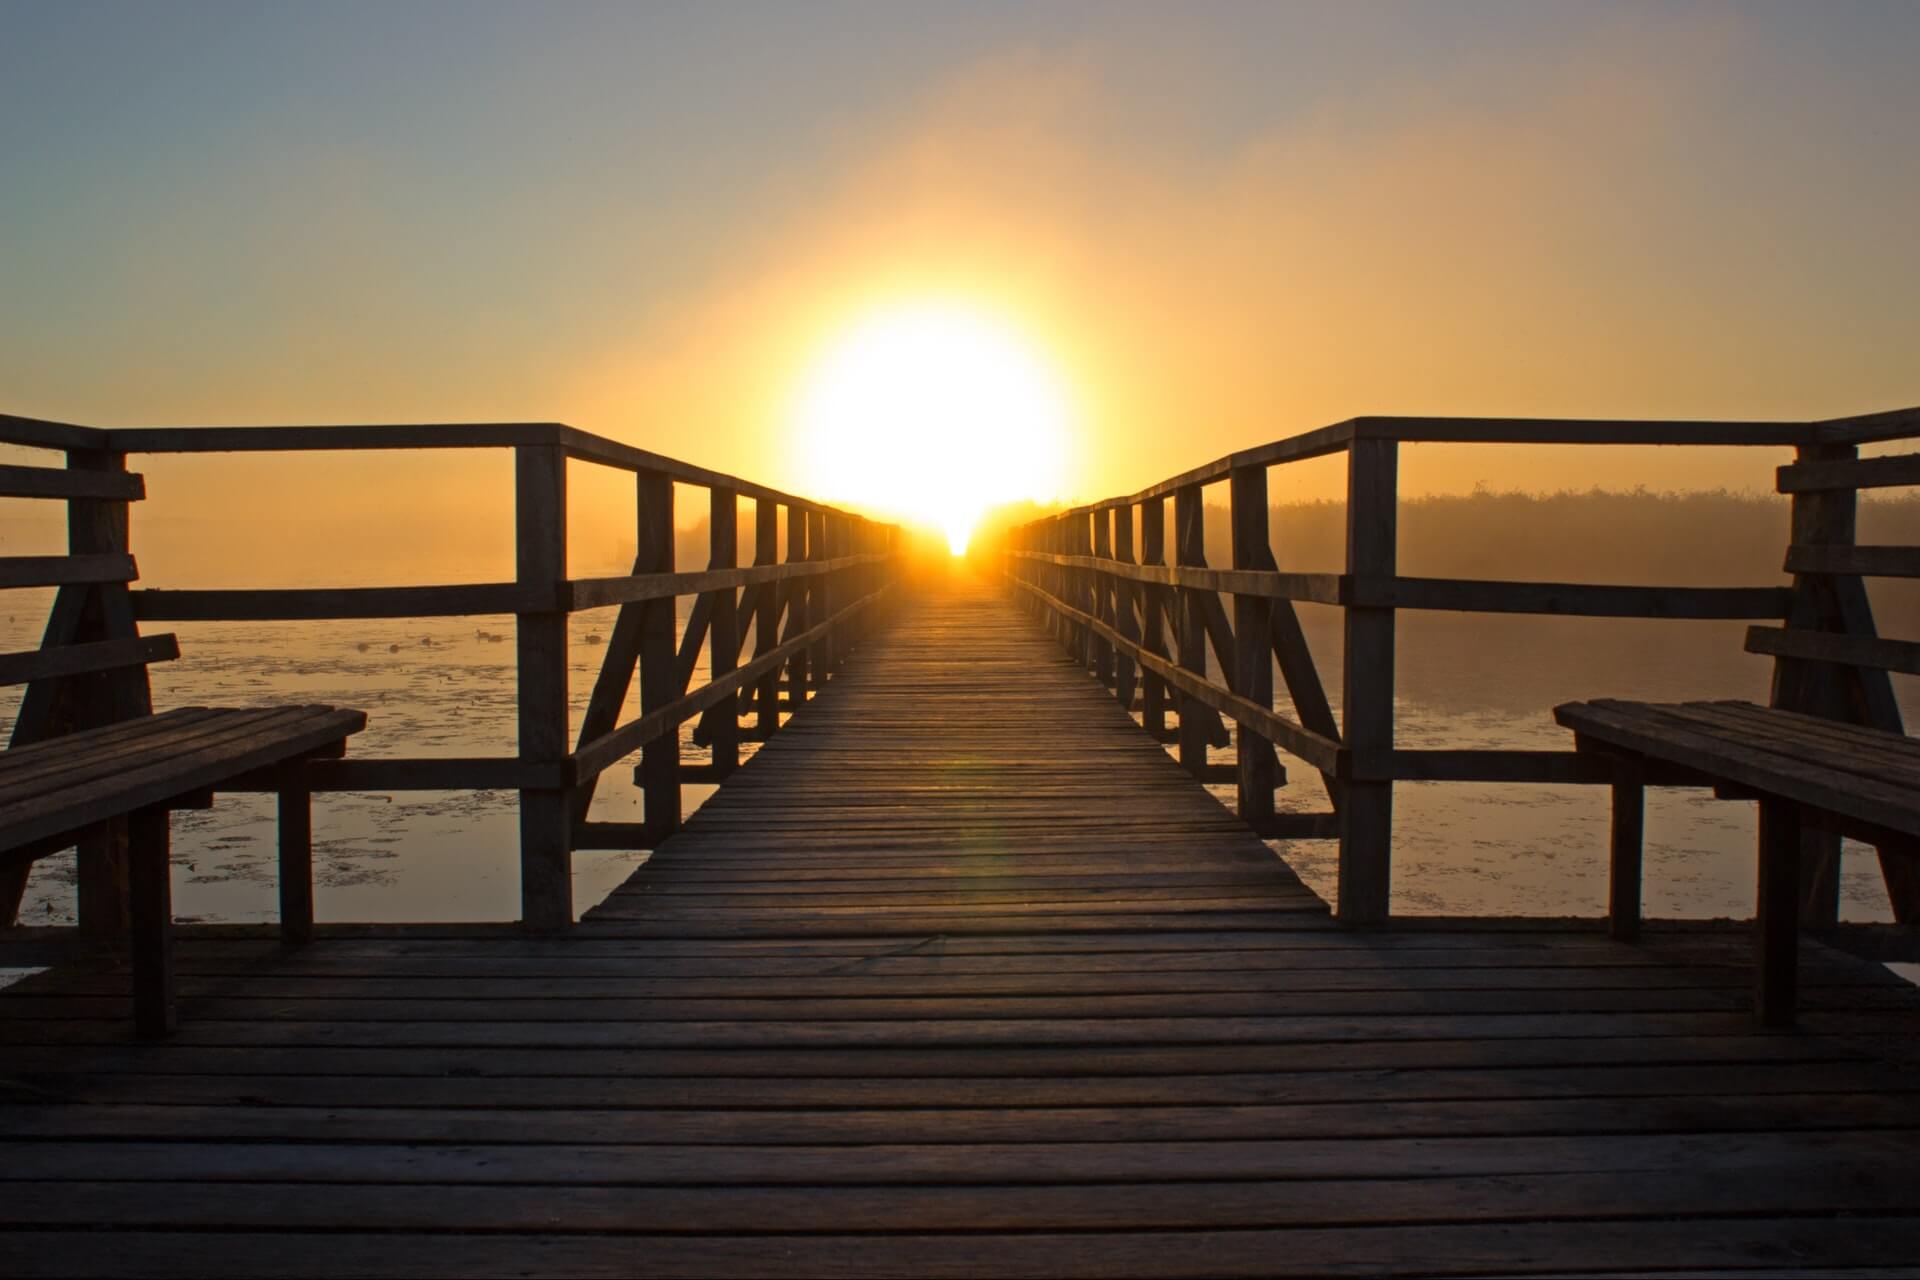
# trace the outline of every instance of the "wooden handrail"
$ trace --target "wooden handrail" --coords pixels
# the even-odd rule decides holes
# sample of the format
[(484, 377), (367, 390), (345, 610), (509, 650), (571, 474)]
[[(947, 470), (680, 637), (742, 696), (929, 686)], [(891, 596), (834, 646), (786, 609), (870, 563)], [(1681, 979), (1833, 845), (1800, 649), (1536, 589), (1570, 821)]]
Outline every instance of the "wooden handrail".
[[(537, 928), (560, 929), (572, 921), (570, 856), (578, 847), (649, 847), (678, 829), (681, 785), (690, 775), (719, 782), (738, 764), (739, 716), (751, 716), (762, 739), (824, 684), (858, 641), (898, 573), (898, 531), (839, 508), (553, 422), (97, 428), (0, 415), (0, 442), (67, 452), (66, 469), (0, 465), (0, 495), (66, 499), (80, 513), (69, 556), (0, 558), (0, 586), (111, 586), (129, 643), (146, 657), (168, 647), (133, 637), (134, 620), (236, 621), (513, 615), (516, 621), (518, 750), (514, 756), (469, 758), (368, 757), (315, 763), (305, 785), (318, 791), (511, 789), (520, 792), (522, 919)], [(515, 577), (512, 581), (369, 587), (126, 590), (137, 569), (124, 548), (124, 505), (145, 495), (141, 477), (125, 470), (126, 455), (510, 448), (515, 458)], [(567, 577), (567, 464), (570, 459), (633, 472), (639, 545), (632, 573), (605, 577)], [(605, 607), (619, 609), (577, 743), (569, 740), (567, 622), (571, 613)], [(712, 559), (706, 570), (674, 571), (674, 486), (705, 487), (711, 494)], [(600, 772), (637, 750), (646, 823), (592, 824), (585, 819)], [(54, 703), (53, 684), (69, 681), (89, 662), (122, 653), (72, 648), (11, 656), (13, 670), (28, 678), (28, 711)], [(756, 502), (754, 564), (735, 565), (736, 511), (741, 497)], [(696, 741), (713, 745), (712, 765), (681, 765), (678, 725), (697, 716)], [(643, 714), (622, 725), (615, 721), (637, 676)], [(676, 599), (697, 597), (684, 636), (677, 637)], [(231, 789), (279, 790), (282, 778), (241, 778)], [(690, 689), (701, 651), (710, 653), (711, 680)], [(92, 529), (99, 519), (116, 522), (118, 542)], [(780, 507), (787, 509), (785, 560), (780, 559)], [(741, 662), (752, 630), (752, 658)]]
[[(1920, 576), (1920, 550), (1853, 546), (1855, 488), (1920, 483), (1920, 454), (1859, 459), (1857, 445), (1920, 437), (1920, 409), (1805, 422), (1405, 417), (1361, 417), (1233, 453), (1130, 494), (1081, 505), (1015, 527), (1006, 534), (1006, 579), (1072, 653), (1132, 710), (1137, 681), (1144, 727), (1160, 741), (1178, 741), (1181, 761), (1202, 780), (1220, 780), (1207, 755), (1225, 717), (1235, 725), (1239, 810), (1257, 830), (1271, 830), (1270, 752), (1276, 744), (1318, 768), (1340, 820), (1319, 829), (1341, 840), (1338, 915), (1349, 924), (1378, 924), (1389, 917), (1392, 787), (1397, 780), (1611, 783), (1606, 767), (1570, 752), (1396, 749), (1393, 740), (1395, 617), (1403, 609), (1593, 617), (1770, 620), (1787, 626), (1752, 629), (1748, 647), (1776, 655), (1775, 705), (1843, 718), (1863, 712), (1869, 723), (1897, 732), (1901, 722), (1883, 669), (1920, 670), (1920, 646), (1877, 639), (1860, 575)], [(1794, 448), (1797, 460), (1779, 470), (1779, 488), (1793, 497), (1792, 586), (1665, 586), (1414, 577), (1397, 572), (1398, 447), (1405, 442)], [(1348, 561), (1342, 573), (1282, 573), (1269, 547), (1265, 473), (1269, 467), (1343, 453), (1348, 459)], [(1294, 609), (1295, 601), (1344, 609), (1344, 725), (1336, 726)], [(1230, 489), (1231, 567), (1209, 565), (1201, 500), (1204, 487), (1225, 481)], [(1276, 716), (1269, 681), (1275, 659), (1301, 721)], [(1165, 536), (1169, 497), (1177, 525), (1172, 547)], [(1165, 726), (1169, 707), (1181, 713), (1177, 735)], [(1835, 894), (1830, 874), (1815, 896)], [(1141, 547), (1132, 546), (1137, 508)]]

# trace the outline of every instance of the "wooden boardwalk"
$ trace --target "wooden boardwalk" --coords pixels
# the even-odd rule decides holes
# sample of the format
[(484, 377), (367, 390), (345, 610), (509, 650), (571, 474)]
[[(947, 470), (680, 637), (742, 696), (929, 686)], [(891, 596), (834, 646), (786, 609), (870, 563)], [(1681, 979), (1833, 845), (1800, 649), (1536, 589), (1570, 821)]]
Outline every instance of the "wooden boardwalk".
[(1003, 599), (965, 583), (923, 593), (621, 890), (568, 936), (542, 939), (484, 927), (324, 928), (296, 953), (248, 929), (191, 931), (180, 947), (182, 1030), (158, 1046), (131, 1042), (123, 971), (68, 966), (0, 992), (0, 1275), (921, 1276), (1636, 1273), (1913, 1274), (1920, 1255), (1920, 1000), (1881, 968), (1810, 945), (1801, 1032), (1754, 1032), (1745, 934), (1654, 929), (1641, 945), (1609, 943), (1597, 927), (1407, 921), (1382, 934), (1340, 931), (1317, 898)]

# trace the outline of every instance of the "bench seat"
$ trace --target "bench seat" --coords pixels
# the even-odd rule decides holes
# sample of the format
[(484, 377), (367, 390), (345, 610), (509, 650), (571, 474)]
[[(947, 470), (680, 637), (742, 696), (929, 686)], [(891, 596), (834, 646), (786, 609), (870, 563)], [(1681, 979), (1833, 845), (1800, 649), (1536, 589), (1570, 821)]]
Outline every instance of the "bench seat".
[(1782, 1026), (1792, 1024), (1801, 893), (1801, 830), (1814, 829), (1861, 839), (1897, 856), (1920, 850), (1920, 742), (1897, 733), (1736, 701), (1653, 703), (1605, 699), (1565, 704), (1555, 709), (1556, 721), (1575, 732), (1577, 749), (1617, 755), (1610, 915), (1616, 936), (1632, 936), (1639, 926), (1641, 790), (1645, 761), (1678, 766), (1725, 797), (1757, 799), (1761, 806), (1759, 889), (1756, 916), (1759, 950), (1757, 1008), (1764, 1024)]
[(310, 796), (293, 765), (305, 759), (341, 754), (347, 737), (366, 727), (364, 712), (316, 705), (242, 709), (181, 708), (0, 751), (0, 864), (31, 860), (72, 844), (116, 819), (126, 820), (128, 895), (137, 1030), (144, 1036), (160, 1036), (173, 1028), (169, 809), (201, 805), (208, 794), (239, 782), (280, 793), (282, 922), (290, 938), (301, 941), (311, 929)]
[(0, 752), (0, 855), (67, 835), (96, 822), (211, 789), (244, 773), (332, 751), (366, 724), (364, 712), (310, 705), (244, 709), (182, 708)]

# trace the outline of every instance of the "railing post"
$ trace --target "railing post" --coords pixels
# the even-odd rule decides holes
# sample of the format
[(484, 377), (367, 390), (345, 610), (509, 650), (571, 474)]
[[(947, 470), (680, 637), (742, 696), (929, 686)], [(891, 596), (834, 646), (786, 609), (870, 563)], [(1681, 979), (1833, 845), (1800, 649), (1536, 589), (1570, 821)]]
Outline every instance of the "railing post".
[[(1140, 562), (1145, 565), (1165, 565), (1165, 499), (1156, 497), (1140, 505), (1141, 549)], [(1168, 652), (1165, 637), (1163, 603), (1168, 593), (1161, 587), (1142, 584), (1143, 647), (1153, 653), (1164, 655)], [(1143, 726), (1160, 741), (1165, 741), (1167, 699), (1165, 683), (1150, 671), (1141, 673)]]
[[(778, 647), (779, 599), (782, 582), (766, 582), (759, 586), (755, 619), (755, 658), (760, 657)], [(770, 499), (758, 496), (755, 500), (755, 565), (773, 565), (778, 564), (779, 506)], [(772, 735), (779, 728), (778, 705), (779, 672), (775, 670), (767, 673), (759, 683), (758, 733), (763, 737)]]
[[(1113, 604), (1115, 581), (1111, 575), (1098, 569), (1086, 570), (1086, 582), (1093, 596), (1087, 612), (1111, 626), (1117, 621)], [(1111, 534), (1111, 512), (1105, 509), (1095, 509), (1090, 515), (1092, 536), (1090, 554), (1098, 560), (1107, 561), (1113, 558)], [(1096, 678), (1109, 687), (1115, 684), (1114, 652), (1108, 641), (1096, 633), (1092, 638), (1092, 664)]]
[[(1341, 809), (1337, 909), (1339, 920), (1352, 925), (1382, 925), (1390, 916), (1393, 785), (1391, 780), (1348, 780)], [(1344, 745), (1350, 752), (1384, 756), (1394, 744), (1395, 613), (1392, 609), (1348, 607), (1344, 613)], [(1395, 575), (1397, 551), (1397, 440), (1360, 437), (1349, 445), (1347, 573), (1352, 576), (1385, 577)]]
[[(640, 626), (639, 676), (642, 715), (664, 707), (679, 698), (677, 667), (677, 596), (643, 602)], [(680, 764), (680, 728), (676, 725), (643, 746), (639, 773), (644, 803), (644, 820), (649, 839), (656, 843), (678, 830), (681, 821)], [(670, 573), (675, 571), (674, 484), (667, 474), (643, 470), (636, 473), (637, 533), (636, 573)]]
[[(809, 578), (810, 624), (817, 626), (831, 617), (833, 609), (830, 576), (825, 573)], [(809, 559), (815, 561), (825, 560), (831, 556), (829, 540), (829, 517), (823, 512), (810, 512), (808, 516), (808, 537)], [(817, 691), (830, 678), (834, 663), (834, 636), (830, 631), (812, 647), (811, 668), (814, 687)]]
[[(518, 614), (516, 621), (518, 722), (519, 761), (557, 771), (563, 767), (569, 749), (568, 660), (568, 613), (555, 606), (567, 573), (565, 453), (560, 447), (522, 445), (515, 448), (517, 581), (536, 590), (549, 607)], [(519, 795), (522, 923), (535, 930), (562, 930), (572, 923), (571, 865), (572, 831), (571, 803), (567, 790), (556, 787), (523, 788)]]
[[(1081, 568), (1068, 569), (1069, 600), (1073, 607), (1083, 613), (1091, 615), (1093, 611), (1091, 572)], [(1091, 553), (1089, 514), (1083, 511), (1068, 516), (1068, 554), (1078, 557), (1088, 557)], [(1078, 624), (1075, 658), (1084, 670), (1094, 666), (1097, 657), (1096, 637), (1089, 626)]]
[[(1267, 709), (1273, 705), (1272, 604), (1267, 597), (1236, 593), (1234, 597), (1234, 641), (1237, 677), (1234, 684), (1239, 695)], [(1234, 568), (1244, 570), (1265, 570), (1271, 561), (1266, 466), (1256, 465), (1233, 468), (1230, 475), (1231, 549)], [(1257, 829), (1274, 817), (1274, 794), (1277, 777), (1277, 762), (1271, 742), (1243, 725), (1237, 725), (1235, 735), (1237, 760), (1238, 809), (1242, 818)]]
[[(1141, 634), (1135, 604), (1143, 598), (1143, 583), (1115, 577), (1114, 584), (1116, 629), (1123, 638), (1137, 643)], [(1112, 510), (1113, 554), (1117, 562), (1135, 564), (1133, 506), (1122, 505)], [(1136, 666), (1132, 655), (1115, 653), (1115, 694), (1123, 709), (1131, 714), (1136, 684)]]
[[(1771, 706), (1836, 720), (1870, 722), (1848, 687), (1856, 674), (1841, 666), (1778, 656), (1773, 667)], [(1839, 835), (1808, 824), (1799, 826), (1801, 845), (1798, 861), (1803, 922), (1810, 929), (1830, 928), (1838, 921), (1841, 843)], [(1849, 489), (1793, 493), (1790, 499), (1790, 540), (1793, 545), (1853, 545), (1856, 541), (1857, 491)], [(1798, 630), (1846, 630), (1830, 577), (1797, 573), (1793, 579), (1792, 601), (1786, 626)], [(1797, 447), (1797, 463), (1847, 461), (1859, 456), (1856, 445), (1815, 445)], [(1762, 806), (1760, 840), (1764, 847), (1778, 842), (1767, 826), (1779, 818), (1780, 809)]]
[[(713, 593), (709, 629), (709, 680), (717, 680), (736, 669), (740, 645), (737, 588), (730, 586)], [(710, 569), (731, 569), (738, 566), (738, 499), (735, 490), (715, 486), (710, 489)], [(711, 750), (714, 778), (724, 778), (738, 766), (738, 695), (721, 702), (711, 723)]]
[[(788, 603), (788, 637), (797, 636), (810, 628), (810, 580), (802, 576), (785, 580)], [(809, 517), (805, 508), (793, 504), (787, 508), (787, 562), (794, 565), (809, 559), (808, 544)], [(788, 660), (789, 705), (791, 711), (798, 711), (806, 701), (808, 678), (808, 650), (803, 647)]]
[[(1188, 484), (1175, 490), (1175, 554), (1178, 565), (1198, 567), (1205, 565), (1204, 526), (1201, 486)], [(1177, 661), (1181, 667), (1205, 679), (1206, 649), (1204, 606), (1199, 589), (1181, 587), (1177, 593), (1181, 604)], [(1210, 736), (1199, 717), (1216, 713), (1190, 697), (1179, 700), (1179, 757), (1181, 764), (1199, 777), (1207, 762), (1207, 744)]]

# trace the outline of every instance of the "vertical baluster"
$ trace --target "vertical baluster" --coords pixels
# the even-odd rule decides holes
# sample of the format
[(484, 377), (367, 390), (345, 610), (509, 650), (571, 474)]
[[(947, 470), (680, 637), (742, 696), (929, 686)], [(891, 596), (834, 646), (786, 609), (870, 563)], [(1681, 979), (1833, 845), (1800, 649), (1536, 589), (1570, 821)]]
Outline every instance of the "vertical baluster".
[[(778, 647), (779, 600), (783, 584), (775, 581), (760, 584), (755, 615), (755, 657), (759, 658)], [(774, 565), (778, 563), (779, 507), (772, 500), (763, 496), (755, 499), (755, 565)], [(778, 698), (779, 672), (771, 669), (758, 682), (758, 710), (757, 733), (763, 740), (777, 731), (779, 724), (777, 704)]]
[[(1358, 925), (1384, 924), (1390, 914), (1393, 783), (1389, 780), (1347, 781), (1341, 811), (1337, 911), (1342, 922)], [(1395, 657), (1395, 614), (1392, 609), (1347, 607), (1344, 631), (1344, 744), (1350, 751), (1384, 757), (1393, 744)], [(1391, 577), (1397, 570), (1397, 441), (1363, 438), (1352, 442), (1349, 453), (1347, 573), (1355, 577)]]
[[(1115, 611), (1112, 604), (1114, 580), (1110, 575), (1098, 569), (1086, 570), (1086, 581), (1091, 593), (1088, 613), (1111, 626), (1115, 621)], [(1111, 515), (1108, 509), (1097, 509), (1090, 513), (1091, 539), (1090, 554), (1098, 561), (1112, 560)], [(1095, 677), (1111, 688), (1115, 681), (1113, 648), (1105, 638), (1095, 633), (1093, 637), (1092, 661)]]
[[(1142, 584), (1134, 580), (1115, 577), (1114, 596), (1116, 604), (1116, 629), (1123, 638), (1137, 642), (1140, 636), (1137, 605), (1142, 596)], [(1118, 563), (1135, 564), (1133, 506), (1122, 505), (1112, 510), (1113, 556)], [(1131, 712), (1136, 684), (1136, 665), (1132, 656), (1125, 653), (1115, 653), (1115, 694), (1123, 709)]]
[[(555, 607), (567, 573), (565, 452), (554, 446), (516, 447), (516, 575), (521, 586), (534, 589), (548, 607), (518, 614), (516, 624), (519, 759), (524, 763), (560, 772), (569, 749), (569, 723), (567, 663), (568, 614)], [(519, 791), (522, 922), (536, 930), (562, 930), (572, 923), (571, 869), (572, 823), (569, 794), (556, 785)]]
[[(1267, 709), (1273, 705), (1271, 602), (1265, 596), (1234, 594), (1234, 639), (1237, 680), (1233, 683), (1239, 695)], [(1267, 570), (1272, 560), (1268, 539), (1267, 473), (1264, 464), (1234, 468), (1230, 474), (1231, 551), (1234, 568), (1244, 570)], [(1273, 818), (1277, 763), (1271, 742), (1245, 725), (1238, 725), (1235, 732), (1239, 814), (1257, 829)]]
[[(1147, 565), (1165, 565), (1165, 498), (1152, 498), (1141, 504), (1141, 563)], [(1164, 656), (1168, 654), (1164, 625), (1165, 611), (1163, 602), (1171, 593), (1164, 587), (1144, 586), (1140, 597), (1143, 614), (1143, 647), (1153, 653)], [(1166, 716), (1168, 700), (1165, 683), (1157, 675), (1142, 671), (1142, 706), (1144, 727), (1160, 741), (1166, 741)]]
[[(786, 634), (791, 638), (804, 632), (812, 625), (809, 612), (810, 578), (794, 577), (786, 580), (789, 620)], [(790, 565), (808, 560), (808, 514), (802, 506), (790, 505), (787, 509), (787, 560)], [(787, 661), (790, 710), (797, 710), (806, 702), (808, 679), (808, 651), (804, 646)]]
[[(646, 601), (641, 622), (639, 675), (642, 715), (664, 707), (679, 697), (677, 666), (678, 625), (676, 596)], [(674, 726), (643, 747), (640, 771), (645, 823), (650, 841), (656, 844), (679, 828), (681, 817), (679, 774), (680, 762), (679, 726)], [(637, 531), (636, 573), (670, 573), (675, 571), (674, 488), (668, 475), (642, 470), (636, 474)]]
[[(810, 578), (810, 618), (812, 625), (819, 626), (826, 622), (832, 611), (830, 585), (827, 574), (822, 573)], [(829, 519), (824, 512), (810, 512), (808, 518), (808, 537), (809, 559), (816, 562), (830, 558), (828, 535)], [(816, 691), (830, 678), (834, 660), (833, 635), (829, 632), (812, 647), (811, 672)]]
[[(1201, 487), (1196, 484), (1175, 489), (1175, 561), (1182, 566), (1200, 567), (1205, 565), (1204, 526)], [(1179, 666), (1205, 679), (1206, 670), (1205, 606), (1199, 589), (1183, 587), (1177, 592), (1181, 605), (1177, 642)], [(1179, 703), (1179, 757), (1182, 764), (1199, 777), (1207, 762), (1208, 726), (1201, 720), (1216, 713), (1190, 698), (1182, 698)]]
[[(738, 627), (738, 589), (730, 585), (713, 593), (709, 629), (710, 680), (718, 680), (736, 669), (740, 642)], [(738, 558), (738, 499), (735, 491), (717, 486), (710, 488), (710, 569), (735, 569)], [(711, 723), (712, 762), (715, 779), (724, 779), (738, 764), (738, 719), (736, 695), (723, 701)]]

